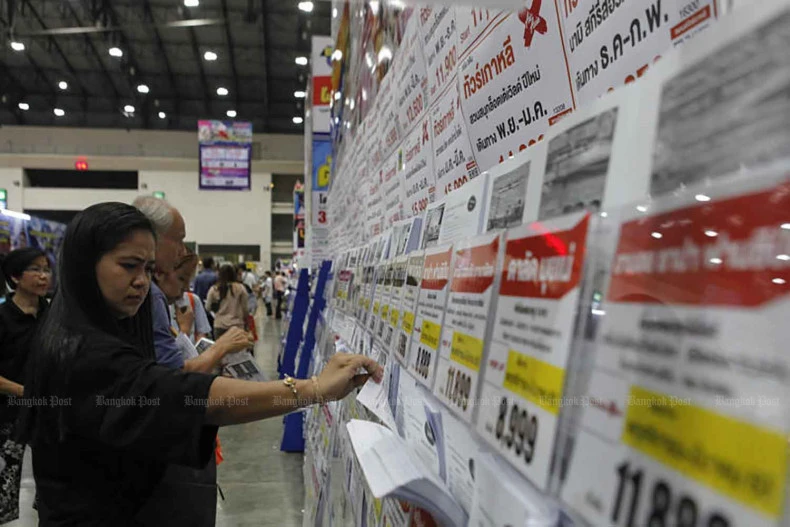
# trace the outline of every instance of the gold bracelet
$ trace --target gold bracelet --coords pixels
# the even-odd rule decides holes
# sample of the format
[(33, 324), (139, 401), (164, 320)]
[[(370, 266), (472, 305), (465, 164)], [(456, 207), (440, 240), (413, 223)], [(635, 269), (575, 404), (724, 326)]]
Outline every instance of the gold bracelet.
[(319, 404), (324, 404), (324, 402), (323, 398), (320, 394), (318, 378), (314, 375), (311, 379), (313, 384), (314, 390), (314, 396), (316, 400)]
[(284, 385), (288, 387), (292, 392), (294, 396), (298, 399), (298, 394), (296, 386), (296, 379), (290, 376), (286, 375), (283, 380)]

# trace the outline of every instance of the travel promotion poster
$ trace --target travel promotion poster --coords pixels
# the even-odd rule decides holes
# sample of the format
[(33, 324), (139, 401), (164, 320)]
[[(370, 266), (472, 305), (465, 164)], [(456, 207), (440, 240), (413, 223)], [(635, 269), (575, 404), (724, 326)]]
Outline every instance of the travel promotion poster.
[(552, 220), (528, 224), (507, 231), (499, 295), (496, 307), (481, 400), (489, 402), (481, 407), (477, 423), (477, 431), (500, 454), (540, 489), (547, 489), (564, 385), (580, 293), (589, 221), (589, 214), (577, 213)]
[(208, 120), (200, 120), (198, 124), (199, 152), (200, 166), (200, 190), (249, 190), (251, 186), (251, 167), (253, 128), (251, 122), (235, 122)]
[(534, 144), (542, 139), (549, 126), (574, 110), (574, 104), (555, 7), (551, 1), (532, 0), (530, 7), (497, 18), (460, 59), (458, 85), (469, 138), (479, 169), (486, 170)]
[(765, 527), (784, 525), (788, 451), (787, 399), (790, 370), (787, 347), (790, 331), (787, 320), (790, 297), (790, 187), (784, 167), (773, 186), (743, 190), (760, 176), (749, 172), (738, 189), (721, 184), (701, 202), (699, 193), (653, 200), (648, 214), (631, 208), (609, 214), (610, 227), (594, 244), (610, 248), (605, 299), (593, 313), (599, 321), (594, 340), (584, 351), (591, 358), (585, 381), (588, 404), (583, 404), (561, 496), (563, 501), (593, 525), (672, 525), (683, 525), (681, 518), (693, 518), (696, 525)]

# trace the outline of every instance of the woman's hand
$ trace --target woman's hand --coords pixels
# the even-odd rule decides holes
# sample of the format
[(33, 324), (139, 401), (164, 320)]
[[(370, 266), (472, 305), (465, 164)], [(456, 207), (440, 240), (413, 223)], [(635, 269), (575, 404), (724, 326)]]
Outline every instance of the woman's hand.
[(225, 353), (231, 353), (241, 351), (252, 347), (254, 343), (249, 333), (237, 327), (232, 327), (226, 332), (216, 341), (215, 346), (221, 346)]
[(176, 320), (181, 332), (187, 335), (191, 334), (195, 321), (195, 313), (188, 304), (184, 306), (176, 306), (175, 308)]
[[(325, 368), (318, 376), (318, 396), (326, 400), (338, 400), (343, 398), (355, 388), (362, 386), (371, 376), (375, 382), (380, 383), (383, 377), (383, 368), (371, 358), (361, 355), (338, 353), (330, 358)], [(359, 369), (363, 369), (368, 373), (359, 373)]]

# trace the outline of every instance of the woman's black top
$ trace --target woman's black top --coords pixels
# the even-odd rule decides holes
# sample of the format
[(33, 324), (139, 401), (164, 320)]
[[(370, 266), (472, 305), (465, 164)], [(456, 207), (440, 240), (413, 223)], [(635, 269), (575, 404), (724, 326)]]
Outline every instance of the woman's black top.
[[(41, 298), (37, 316), (24, 313), (12, 300), (13, 295), (9, 295), (5, 302), (0, 305), (0, 376), (20, 384), (24, 384), (24, 370), (30, 354), (30, 347), (36, 326), (48, 305), (47, 301)], [(9, 395), (0, 394), (0, 425), (14, 422), (17, 418), (19, 406), (13, 404), (9, 406)]]
[[(114, 338), (100, 334), (92, 335), (82, 343), (68, 373), (56, 372), (46, 381), (54, 386), (62, 382), (61, 397), (37, 402), (46, 405), (37, 418), (32, 437), (33, 467), (38, 497), (40, 526), (119, 526), (138, 525), (135, 516), (160, 480), (169, 462), (202, 469), (212, 459), (217, 427), (205, 425), (206, 402), (214, 376), (180, 371), (161, 366), (141, 351)], [(66, 431), (59, 437), (58, 428)], [(61, 419), (63, 427), (56, 426)]]

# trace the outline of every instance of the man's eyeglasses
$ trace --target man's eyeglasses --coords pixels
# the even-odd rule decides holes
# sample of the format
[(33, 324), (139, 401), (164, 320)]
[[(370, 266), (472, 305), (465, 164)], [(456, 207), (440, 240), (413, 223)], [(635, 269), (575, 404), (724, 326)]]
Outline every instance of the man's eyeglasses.
[(52, 274), (52, 270), (48, 268), (32, 267), (30, 267), (24, 270), (27, 272), (37, 274), (43, 276), (49, 276)]

